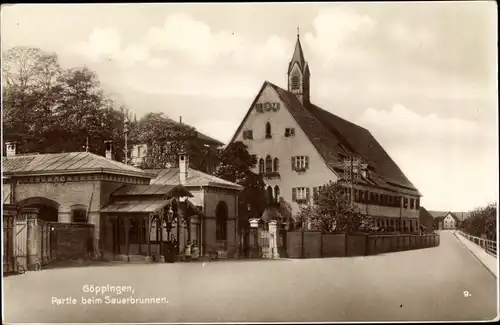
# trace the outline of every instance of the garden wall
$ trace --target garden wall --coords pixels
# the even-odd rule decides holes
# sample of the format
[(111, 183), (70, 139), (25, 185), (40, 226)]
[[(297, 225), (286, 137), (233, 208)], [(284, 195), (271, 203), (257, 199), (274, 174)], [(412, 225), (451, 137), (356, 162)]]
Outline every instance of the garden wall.
[(419, 249), (439, 246), (439, 234), (416, 235), (402, 234), (383, 235), (379, 234), (366, 234), (322, 233), (318, 231), (294, 231), (287, 234), (287, 253), (289, 258), (309, 258), (359, 256), (372, 255), (399, 251)]

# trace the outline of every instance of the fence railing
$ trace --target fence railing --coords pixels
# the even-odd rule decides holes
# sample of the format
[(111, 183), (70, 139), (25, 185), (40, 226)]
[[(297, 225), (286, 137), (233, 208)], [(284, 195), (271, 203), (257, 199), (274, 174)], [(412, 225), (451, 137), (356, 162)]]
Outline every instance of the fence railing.
[(483, 248), (489, 253), (497, 257), (497, 243), (496, 241), (478, 237), (470, 235), (461, 231), (459, 231), (459, 233), (470, 241)]

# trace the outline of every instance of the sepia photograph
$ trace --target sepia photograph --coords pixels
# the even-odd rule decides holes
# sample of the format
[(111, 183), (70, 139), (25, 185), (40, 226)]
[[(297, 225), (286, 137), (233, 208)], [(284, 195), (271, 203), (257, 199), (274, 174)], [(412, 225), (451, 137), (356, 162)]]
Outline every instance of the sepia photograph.
[(498, 31), (497, 2), (490, 1), (370, 2), (302, 2), (7, 4), (1, 5), (2, 124), (2, 324), (32, 323), (267, 323), (494, 322), (499, 320), (498, 207), (499, 172), (498, 109)]

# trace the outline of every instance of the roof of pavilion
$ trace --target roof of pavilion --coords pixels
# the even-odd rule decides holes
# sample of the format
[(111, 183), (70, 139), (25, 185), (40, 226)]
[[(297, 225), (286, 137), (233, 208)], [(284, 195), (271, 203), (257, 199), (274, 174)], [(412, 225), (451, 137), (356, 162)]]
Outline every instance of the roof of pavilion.
[[(189, 187), (215, 187), (236, 190), (240, 191), (244, 189), (241, 185), (230, 182), (218, 177), (190, 168), (188, 168), (186, 183), (184, 186)], [(180, 185), (179, 168), (167, 168), (163, 169), (151, 169), (146, 171), (156, 174), (156, 178), (151, 180), (151, 184), (174, 185)]]
[(18, 155), (9, 157), (3, 157), (2, 162), (2, 168), (5, 176), (22, 176), (43, 175), (66, 174), (101, 173), (106, 173), (149, 178), (153, 178), (154, 175), (138, 168), (88, 152), (71, 152), (67, 153), (39, 154)]
[(145, 185), (125, 184), (111, 194), (111, 202), (100, 211), (106, 213), (150, 213), (159, 211), (167, 206), (171, 206), (173, 201), (181, 198), (186, 198), (187, 208), (199, 216), (204, 214), (194, 203), (187, 199), (193, 197), (190, 191), (181, 185), (165, 185), (157, 184)]

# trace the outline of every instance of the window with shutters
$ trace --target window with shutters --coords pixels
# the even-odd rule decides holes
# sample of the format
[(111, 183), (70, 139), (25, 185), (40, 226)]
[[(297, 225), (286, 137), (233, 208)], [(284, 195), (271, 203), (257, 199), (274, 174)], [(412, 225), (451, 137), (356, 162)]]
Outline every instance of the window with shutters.
[(262, 157), (259, 161), (259, 172), (260, 174), (264, 174), (265, 170), (265, 165), (264, 160)]
[(416, 200), (416, 207), (414, 207), (418, 210), (420, 207), (420, 201), (418, 197)]
[(299, 171), (304, 171), (308, 169), (309, 167), (309, 157), (307, 156), (294, 156), (296, 157), (292, 157), (292, 170)]
[(279, 170), (279, 160), (278, 158), (274, 158), (273, 163), (273, 170), (274, 172), (278, 172)]
[(408, 208), (408, 198), (405, 197), (403, 201), (403, 206), (405, 209)]
[(266, 163), (266, 165), (265, 169), (266, 173), (271, 173), (273, 171), (272, 168), (273, 163), (272, 158), (268, 155), (266, 158), (265, 165)]
[(243, 139), (253, 139), (253, 131), (251, 130), (247, 130), (243, 131)]
[(411, 199), (410, 202), (410, 209), (414, 209), (415, 204), (415, 200), (413, 199)]
[(305, 204), (309, 202), (309, 188), (305, 187), (295, 187), (297, 188), (292, 188), (292, 200), (300, 204)]
[(285, 128), (285, 137), (290, 137), (295, 135), (295, 128)]
[(271, 132), (271, 125), (268, 121), (266, 124), (266, 132), (265, 136), (266, 138), (270, 138), (272, 137)]

